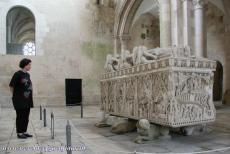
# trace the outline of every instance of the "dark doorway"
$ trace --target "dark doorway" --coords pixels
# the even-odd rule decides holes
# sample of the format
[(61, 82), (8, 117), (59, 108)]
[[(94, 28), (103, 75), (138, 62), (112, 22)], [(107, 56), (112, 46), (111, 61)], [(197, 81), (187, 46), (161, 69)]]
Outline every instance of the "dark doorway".
[(65, 80), (66, 88), (66, 105), (68, 106), (77, 105), (81, 105), (82, 101), (82, 79), (67, 79)]
[(216, 61), (217, 63), (216, 71), (214, 73), (214, 78), (213, 93), (213, 101), (220, 101), (222, 100), (223, 90), (223, 68), (222, 64), (218, 61)]

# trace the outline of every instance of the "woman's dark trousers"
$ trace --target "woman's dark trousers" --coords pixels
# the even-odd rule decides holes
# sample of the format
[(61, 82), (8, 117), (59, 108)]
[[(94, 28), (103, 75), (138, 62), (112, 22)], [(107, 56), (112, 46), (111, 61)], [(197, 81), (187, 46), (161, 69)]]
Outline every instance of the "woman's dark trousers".
[(29, 121), (30, 108), (26, 109), (19, 109), (21, 110), (17, 109), (16, 112), (16, 129), (17, 133), (23, 133), (27, 132), (27, 129)]

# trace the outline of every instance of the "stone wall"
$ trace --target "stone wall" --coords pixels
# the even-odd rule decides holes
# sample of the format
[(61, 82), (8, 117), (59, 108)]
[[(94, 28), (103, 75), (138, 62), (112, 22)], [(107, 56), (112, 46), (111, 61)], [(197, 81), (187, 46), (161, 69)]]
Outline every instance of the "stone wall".
[(131, 32), (131, 38), (129, 45), (129, 47), (132, 52), (132, 48), (139, 45), (143, 45), (150, 49), (153, 48), (160, 47), (160, 32), (159, 21), (159, 17), (157, 18), (152, 15), (153, 14), (148, 13), (147, 14), (143, 14), (134, 24), (132, 27)]
[(108, 4), (97, 6), (93, 0), (80, 0), (76, 1), (68, 0), (46, 1), (40, 0), (33, 0), (29, 1), (23, 0), (8, 0), (10, 1), (0, 0), (0, 32), (1, 36), (0, 41), (0, 97), (0, 103), (3, 106), (11, 106), (11, 95), (8, 87), (9, 81), (14, 72), (18, 70), (18, 62), (25, 56), (13, 55), (6, 55), (6, 31), (5, 22), (7, 13), (13, 6), (22, 6), (31, 10), (35, 17), (36, 23), (36, 56), (27, 57), (32, 59), (32, 69), (30, 73), (33, 82), (35, 105), (61, 106), (65, 106), (65, 78), (83, 78), (83, 96), (85, 104), (92, 104), (99, 103), (100, 99), (99, 80), (98, 81), (99, 76), (103, 70), (103, 65), (105, 60), (106, 54), (112, 52), (112, 40), (114, 17), (114, 5)]

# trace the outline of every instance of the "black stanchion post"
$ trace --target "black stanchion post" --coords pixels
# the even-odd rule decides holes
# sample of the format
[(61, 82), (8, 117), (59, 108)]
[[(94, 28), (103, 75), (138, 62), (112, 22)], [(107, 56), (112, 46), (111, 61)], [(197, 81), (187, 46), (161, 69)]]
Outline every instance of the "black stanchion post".
[(71, 127), (69, 123), (69, 119), (67, 122), (66, 129), (66, 134), (67, 148), (67, 154), (72, 154), (71, 145)]
[(54, 115), (52, 111), (51, 116), (51, 139), (54, 139)]
[(42, 106), (40, 104), (40, 120), (42, 120)]
[(48, 126), (47, 125), (46, 118), (46, 109), (44, 107), (43, 113), (44, 123), (44, 127)]
[(81, 101), (81, 118), (83, 118), (83, 103)]

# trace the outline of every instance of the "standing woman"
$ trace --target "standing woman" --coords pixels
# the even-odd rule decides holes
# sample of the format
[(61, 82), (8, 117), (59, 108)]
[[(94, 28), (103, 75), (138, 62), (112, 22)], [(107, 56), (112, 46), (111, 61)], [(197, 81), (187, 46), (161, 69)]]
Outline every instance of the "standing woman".
[(16, 111), (16, 125), (17, 137), (21, 139), (25, 139), (28, 137), (33, 137), (33, 136), (27, 133), (27, 129), (29, 120), (30, 108), (34, 107), (33, 106), (32, 86), (32, 82), (31, 82), (29, 73), (28, 72), (31, 68), (31, 60), (25, 58), (20, 61), (19, 66), (22, 69), (16, 72), (15, 72), (10, 82), (9, 86), (13, 96), (12, 99), (14, 108)]

